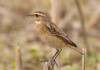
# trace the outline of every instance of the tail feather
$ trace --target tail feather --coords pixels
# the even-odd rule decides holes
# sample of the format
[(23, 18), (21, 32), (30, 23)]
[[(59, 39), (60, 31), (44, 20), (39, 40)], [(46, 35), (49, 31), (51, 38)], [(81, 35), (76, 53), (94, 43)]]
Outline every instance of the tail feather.
[(83, 54), (82, 50), (77, 47), (70, 47), (75, 50), (81, 54), (83, 55)]

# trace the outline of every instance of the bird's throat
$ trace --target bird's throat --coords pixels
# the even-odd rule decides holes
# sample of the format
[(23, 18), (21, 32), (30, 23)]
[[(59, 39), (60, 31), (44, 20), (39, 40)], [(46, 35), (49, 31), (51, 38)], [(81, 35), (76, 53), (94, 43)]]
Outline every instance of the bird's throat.
[(35, 22), (37, 25), (43, 23), (40, 21), (35, 21)]

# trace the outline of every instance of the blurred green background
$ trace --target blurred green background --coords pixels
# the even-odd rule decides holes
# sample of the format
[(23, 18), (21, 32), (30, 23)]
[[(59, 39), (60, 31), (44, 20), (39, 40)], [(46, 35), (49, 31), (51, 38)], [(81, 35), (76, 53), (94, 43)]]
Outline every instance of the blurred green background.
[[(17, 50), (18, 52), (17, 46), (19, 46), (20, 47), (23, 70), (42, 70), (43, 66), (43, 63), (39, 62), (42, 60), (48, 59), (52, 57), (55, 52), (55, 50), (54, 48), (50, 48), (48, 45), (41, 41), (37, 34), (36, 29), (35, 31), (35, 26), (34, 22), (31, 18), (27, 16), (28, 14), (34, 12), (32, 11), (40, 10), (47, 11), (50, 15), (52, 17), (52, 21), (56, 23), (60, 28), (64, 30), (66, 34), (70, 37), (72, 41), (76, 43), (80, 48), (86, 48), (88, 53), (86, 57), (86, 70), (100, 70), (100, 0), (79, 0), (80, 6), (81, 4), (81, 8), (83, 15), (83, 17), (85, 22), (84, 25), (81, 21), (80, 16), (75, 0), (0, 0), (0, 70), (14, 70), (16, 69), (18, 65), (17, 61), (16, 61), (19, 56), (17, 54), (19, 53), (15, 51)], [(57, 59), (57, 63), (59, 64), (60, 68), (60, 70), (81, 70), (81, 55), (75, 51), (70, 49), (67, 49), (67, 48), (63, 50), (60, 55)]]

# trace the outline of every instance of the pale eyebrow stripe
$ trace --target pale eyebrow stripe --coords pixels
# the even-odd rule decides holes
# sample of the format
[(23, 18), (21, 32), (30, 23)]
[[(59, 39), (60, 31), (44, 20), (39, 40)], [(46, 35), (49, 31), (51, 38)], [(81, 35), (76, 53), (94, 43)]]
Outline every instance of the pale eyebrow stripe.
[(35, 13), (33, 14), (38, 14), (44, 16), (46, 16), (40, 13)]

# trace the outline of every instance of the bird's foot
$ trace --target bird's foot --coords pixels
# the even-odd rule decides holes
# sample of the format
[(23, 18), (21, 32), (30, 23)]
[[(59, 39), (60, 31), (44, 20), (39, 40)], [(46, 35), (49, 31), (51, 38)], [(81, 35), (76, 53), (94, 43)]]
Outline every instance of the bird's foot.
[(55, 65), (56, 64), (58, 68), (58, 65), (56, 61), (52, 59), (48, 60), (40, 61), (42, 62), (50, 62), (54, 64)]

